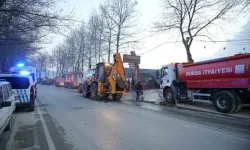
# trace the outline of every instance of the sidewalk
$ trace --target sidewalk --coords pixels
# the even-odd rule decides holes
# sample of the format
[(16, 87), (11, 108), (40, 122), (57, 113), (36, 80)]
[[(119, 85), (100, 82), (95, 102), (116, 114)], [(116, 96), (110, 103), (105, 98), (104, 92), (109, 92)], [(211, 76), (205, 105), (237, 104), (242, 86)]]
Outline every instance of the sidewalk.
[[(159, 94), (158, 89), (155, 89), (151, 90), (147, 90), (143, 91), (144, 95), (143, 94), (144, 98), (144, 102), (151, 103), (160, 104), (165, 103), (165, 101), (159, 97)], [(134, 100), (135, 102), (136, 98), (136, 94), (134, 90), (133, 92), (130, 92), (126, 93), (126, 95), (122, 97), (122, 100), (129, 101)]]
[[(250, 108), (242, 108), (239, 112), (235, 113), (227, 114), (221, 113), (216, 110), (215, 109), (213, 105), (210, 101), (195, 101), (193, 102), (187, 102), (179, 103), (174, 106), (175, 107), (179, 109), (183, 109), (195, 111), (206, 112), (214, 114), (222, 115), (227, 116), (238, 117), (243, 118), (250, 119)], [(159, 104), (165, 104), (165, 100), (160, 98), (159, 95), (158, 89), (153, 89), (155, 90), (149, 90), (143, 91), (144, 93), (144, 102), (148, 103)], [(127, 101), (135, 101), (136, 97), (136, 93), (134, 92), (129, 92), (124, 96), (123, 96), (122, 100)]]

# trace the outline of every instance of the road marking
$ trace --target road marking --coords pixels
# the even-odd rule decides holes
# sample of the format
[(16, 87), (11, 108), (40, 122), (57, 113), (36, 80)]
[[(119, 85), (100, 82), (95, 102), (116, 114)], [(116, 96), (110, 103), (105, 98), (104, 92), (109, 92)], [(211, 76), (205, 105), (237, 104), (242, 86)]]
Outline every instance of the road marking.
[(18, 116), (17, 115), (19, 114), (13, 114), (12, 117), (13, 117), (12, 122), (13, 120), (13, 124), (10, 135), (9, 137), (10, 137), (6, 145), (5, 150), (12, 150), (12, 149), (14, 145), (14, 138), (18, 128), (18, 124), (16, 123), (16, 119)]
[(47, 126), (43, 117), (40, 110), (39, 106), (38, 106), (36, 102), (36, 106), (38, 114), (39, 114), (42, 125), (46, 139), (46, 140), (48, 144), (49, 150), (56, 150), (55, 146), (53, 142)]

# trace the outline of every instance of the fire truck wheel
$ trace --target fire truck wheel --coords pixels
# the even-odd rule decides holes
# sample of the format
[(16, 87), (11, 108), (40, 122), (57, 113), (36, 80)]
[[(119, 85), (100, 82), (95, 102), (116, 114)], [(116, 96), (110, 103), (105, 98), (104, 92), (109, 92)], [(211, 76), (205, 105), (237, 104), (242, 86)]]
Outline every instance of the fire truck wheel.
[(165, 90), (164, 93), (164, 97), (166, 102), (170, 104), (174, 104), (175, 102), (174, 98), (173, 97), (173, 93), (171, 88), (169, 88)]
[(82, 92), (83, 97), (89, 98), (90, 95), (87, 88), (87, 85), (83, 85)]
[(92, 85), (90, 89), (90, 97), (91, 99), (96, 100), (98, 99), (98, 87), (96, 83), (92, 84)]
[(233, 93), (228, 91), (221, 91), (216, 93), (213, 100), (213, 104), (217, 111), (224, 113), (229, 113), (235, 110), (236, 106), (236, 99)]
[(236, 107), (234, 111), (232, 112), (238, 112), (241, 108), (241, 99), (237, 93), (233, 92), (232, 92), (234, 95), (236, 99)]
[(115, 93), (117, 94), (113, 94), (112, 97), (113, 100), (117, 100), (117, 101), (121, 100), (123, 94), (121, 94)]

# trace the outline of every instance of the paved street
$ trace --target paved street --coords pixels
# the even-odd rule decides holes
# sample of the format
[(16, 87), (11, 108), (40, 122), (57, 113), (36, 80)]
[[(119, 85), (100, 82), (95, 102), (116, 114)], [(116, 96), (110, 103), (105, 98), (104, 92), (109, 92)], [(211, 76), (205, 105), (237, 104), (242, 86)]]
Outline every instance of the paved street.
[[(14, 116), (15, 121), (12, 132), (6, 133), (10, 136), (5, 149), (22, 150), (36, 149), (47, 150), (72, 150), (76, 149), (83, 150), (87, 149), (94, 150), (104, 149), (111, 150), (159, 150), (165, 149), (170, 150), (190, 149), (197, 150), (231, 150), (249, 150), (250, 144), (250, 120), (232, 117), (223, 116), (205, 113), (149, 104), (132, 102), (133, 101), (111, 102), (105, 103), (84, 98), (75, 90), (71, 90), (63, 88), (57, 88), (53, 86), (38, 86), (38, 97), (35, 112), (29, 112), (24, 109), (18, 109)], [(0, 146), (4, 146), (4, 140), (0, 139)]]

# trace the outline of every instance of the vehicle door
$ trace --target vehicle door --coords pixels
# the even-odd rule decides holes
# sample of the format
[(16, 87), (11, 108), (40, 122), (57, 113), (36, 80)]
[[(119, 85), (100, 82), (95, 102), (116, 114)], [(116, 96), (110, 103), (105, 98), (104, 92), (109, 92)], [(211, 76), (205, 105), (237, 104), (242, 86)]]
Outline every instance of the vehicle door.
[[(3, 129), (3, 127), (7, 120), (8, 120), (10, 107), (2, 107), (1, 109), (0, 107), (1, 112), (0, 113), (0, 121), (1, 119), (0, 123), (1, 121), (0, 126), (0, 133)], [(2, 93), (0, 101), (2, 102), (4, 101), (8, 101), (10, 97), (8, 90), (7, 84), (3, 84), (1, 87), (1, 95)]]
[(15, 109), (16, 108), (15, 105), (15, 99), (14, 92), (12, 90), (11, 84), (9, 83), (8, 82), (7, 87), (9, 95), (9, 99), (6, 101), (11, 101), (11, 107), (8, 108), (10, 108), (9, 111), (9, 115), (11, 115)]
[[(5, 108), (1, 108), (0, 106), (0, 131), (1, 133), (1, 128), (2, 128), (5, 122), (4, 117), (4, 116), (6, 112), (5, 113), (6, 109)], [(3, 102), (4, 98), (3, 97), (3, 85), (0, 85), (0, 102)]]
[(168, 72), (169, 66), (167, 67), (165, 67), (161, 69), (161, 78), (163, 87), (168, 86), (169, 82), (169, 77)]
[(15, 102), (18, 103), (29, 103), (30, 101), (30, 92), (31, 86), (33, 86), (31, 82), (28, 77), (12, 77), (12, 82), (10, 82), (12, 87), (12, 91), (14, 92), (15, 98)]

